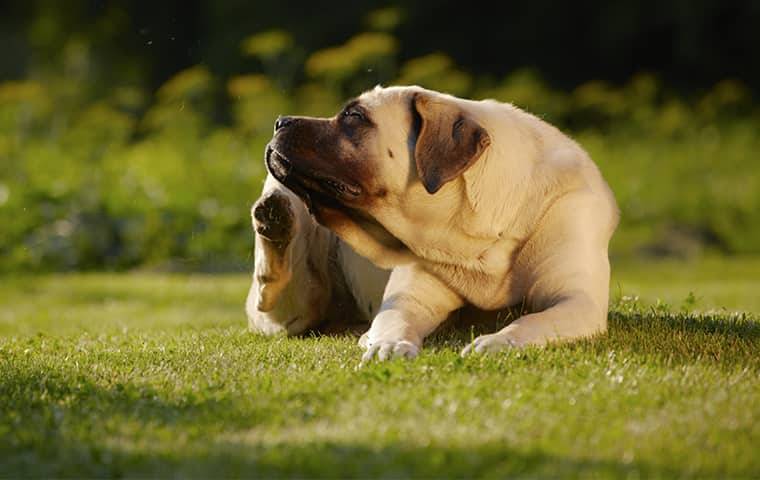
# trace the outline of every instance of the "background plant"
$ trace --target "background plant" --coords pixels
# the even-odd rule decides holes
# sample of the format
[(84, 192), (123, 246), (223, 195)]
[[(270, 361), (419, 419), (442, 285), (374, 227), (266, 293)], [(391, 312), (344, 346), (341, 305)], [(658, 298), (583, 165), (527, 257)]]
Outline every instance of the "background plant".
[[(636, 73), (624, 81), (589, 80), (570, 87), (553, 86), (535, 67), (514, 68), (504, 76), (472, 71), (441, 49), (415, 52), (404, 43), (406, 22), (415, 11), (391, 6), (363, 14), (362, 28), (347, 38), (319, 49), (303, 39), (302, 32), (272, 27), (241, 38), (229, 56), (239, 58), (239, 71), (228, 71), (201, 63), (184, 67), (153, 88), (139, 73), (146, 69), (104, 58), (95, 41), (119, 29), (118, 10), (106, 9), (97, 28), (66, 39), (54, 53), (51, 39), (63, 39), (55, 6), (42, 3), (29, 27), (31, 43), (39, 57), (20, 78), (0, 83), (0, 270), (122, 269), (140, 266), (180, 269), (247, 270), (252, 246), (248, 208), (257, 196), (264, 177), (262, 153), (277, 114), (332, 115), (347, 98), (377, 84), (417, 84), (471, 98), (493, 98), (518, 105), (570, 132), (590, 151), (614, 189), (622, 211), (622, 224), (612, 246), (613, 257), (633, 257), (645, 255), (691, 257), (705, 253), (751, 254), (760, 252), (760, 167), (758, 163), (760, 114), (750, 86), (738, 79), (725, 78), (707, 88), (674, 90), (656, 73)], [(158, 35), (148, 31), (145, 42)]]

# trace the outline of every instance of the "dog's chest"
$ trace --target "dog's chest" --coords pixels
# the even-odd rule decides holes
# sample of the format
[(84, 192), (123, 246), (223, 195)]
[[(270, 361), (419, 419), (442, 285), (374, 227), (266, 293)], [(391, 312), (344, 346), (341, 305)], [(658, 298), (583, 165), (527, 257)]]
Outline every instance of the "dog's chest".
[(478, 307), (485, 310), (493, 310), (516, 304), (522, 301), (527, 291), (526, 286), (513, 267), (519, 250), (516, 243), (510, 242), (500, 242), (474, 258), (457, 263), (441, 262), (428, 262), (428, 269), (469, 302)]
[(391, 271), (379, 269), (368, 260), (355, 253), (346, 243), (340, 241), (339, 248), (340, 263), (347, 287), (361, 312), (370, 320), (377, 314), (382, 302), (382, 296)]

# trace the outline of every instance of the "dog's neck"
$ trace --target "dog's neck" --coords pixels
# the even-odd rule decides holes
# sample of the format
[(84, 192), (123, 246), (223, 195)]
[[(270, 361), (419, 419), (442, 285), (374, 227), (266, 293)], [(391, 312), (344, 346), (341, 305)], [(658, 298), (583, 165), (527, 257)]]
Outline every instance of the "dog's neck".
[(543, 145), (538, 141), (540, 137), (525, 127), (524, 122), (512, 121), (503, 122), (504, 117), (510, 120), (515, 116), (524, 113), (516, 110), (507, 110), (502, 116), (499, 131), (492, 135), (495, 139), (484, 154), (482, 158), (462, 175), (467, 206), (462, 212), (459, 224), (474, 236), (484, 238), (491, 242), (504, 238), (521, 239), (530, 234), (530, 211), (538, 207), (533, 196), (536, 166), (539, 162)]

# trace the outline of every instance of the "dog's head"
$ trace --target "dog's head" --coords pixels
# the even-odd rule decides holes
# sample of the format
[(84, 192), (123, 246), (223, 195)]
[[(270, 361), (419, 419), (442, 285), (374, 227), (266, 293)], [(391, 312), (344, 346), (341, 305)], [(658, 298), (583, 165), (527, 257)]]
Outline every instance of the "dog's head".
[(488, 131), (469, 107), (474, 103), (416, 87), (378, 87), (349, 102), (338, 114), (331, 118), (281, 117), (276, 121), (274, 137), (266, 148), (266, 165), (272, 175), (302, 198), (318, 221), (334, 231), (358, 251), (380, 265), (389, 267), (404, 262), (431, 243), (424, 239), (441, 239), (450, 228), (455, 214), (462, 211), (466, 187), (458, 179), (485, 153), (491, 141)]

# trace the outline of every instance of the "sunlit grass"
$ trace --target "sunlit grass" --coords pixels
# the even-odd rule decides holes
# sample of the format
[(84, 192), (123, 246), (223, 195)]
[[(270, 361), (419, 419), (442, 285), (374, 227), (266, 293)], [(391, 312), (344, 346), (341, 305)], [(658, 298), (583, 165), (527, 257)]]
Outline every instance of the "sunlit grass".
[[(745, 259), (696, 265), (681, 264), (621, 265), (614, 269), (622, 294), (611, 309), (609, 334), (590, 341), (462, 359), (457, 354), (471, 332), (448, 331), (431, 338), (419, 359), (356, 368), (360, 351), (352, 337), (262, 338), (246, 332), (242, 305), (249, 284), (247, 275), (189, 276), (142, 273), (2, 277), (0, 293), (0, 476), (167, 476), (214, 477), (227, 476), (372, 477), (441, 476), (532, 476), (755, 477), (760, 471), (756, 448), (760, 441), (760, 325), (755, 314), (691, 313), (726, 306), (731, 310), (754, 310), (758, 299), (750, 293), (758, 260)], [(719, 288), (722, 282), (741, 287), (727, 293)], [(697, 303), (681, 293), (692, 290)]]
[(700, 260), (687, 262), (670, 259), (666, 260), (636, 260), (630, 259), (613, 262), (613, 275), (611, 293), (613, 299), (625, 296), (639, 296), (646, 303), (664, 303), (678, 311), (685, 309), (691, 311), (748, 311), (760, 313), (760, 257), (739, 257), (728, 260), (721, 257), (708, 257)]

